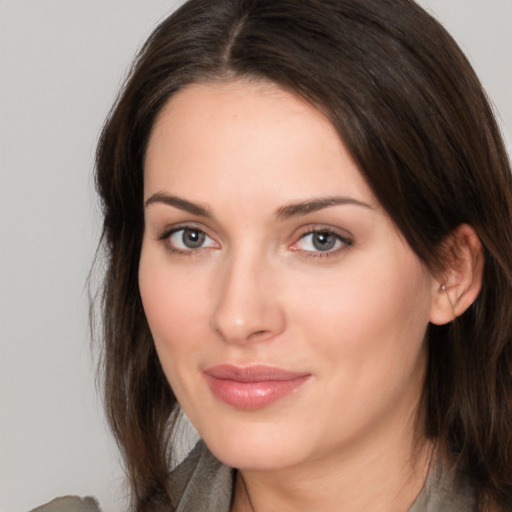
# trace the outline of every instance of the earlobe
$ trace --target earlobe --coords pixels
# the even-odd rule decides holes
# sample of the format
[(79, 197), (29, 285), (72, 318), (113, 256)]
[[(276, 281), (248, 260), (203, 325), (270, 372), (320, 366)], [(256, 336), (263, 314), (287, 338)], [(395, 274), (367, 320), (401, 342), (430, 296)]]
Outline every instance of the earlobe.
[(446, 253), (445, 260), (445, 266), (438, 279), (434, 280), (432, 294), (432, 304), (430, 316), (430, 322), (439, 326), (450, 322), (463, 313), (476, 299), (481, 289), (484, 263), (483, 249), (479, 238), (474, 229), (467, 224), (461, 224), (447, 237), (443, 244)]

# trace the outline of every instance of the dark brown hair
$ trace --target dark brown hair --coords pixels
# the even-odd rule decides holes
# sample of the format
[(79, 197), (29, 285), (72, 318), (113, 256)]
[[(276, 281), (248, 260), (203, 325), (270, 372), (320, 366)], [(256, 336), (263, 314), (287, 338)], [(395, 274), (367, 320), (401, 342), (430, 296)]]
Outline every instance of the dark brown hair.
[(434, 269), (442, 268), (442, 242), (460, 223), (469, 223), (476, 231), (484, 247), (485, 265), (482, 291), (473, 306), (448, 326), (428, 326), (429, 361), (424, 398), (425, 433), (443, 449), (458, 472), (469, 474), (483, 508), (487, 503), (504, 508), (512, 502), (512, 182), (510, 166), (491, 108), (475, 74), (460, 49), (439, 23), (411, 0), (190, 0), (157, 27), (139, 54), (123, 90), (107, 120), (98, 146), (96, 178), (104, 212), (103, 243), (107, 260), (102, 307), (104, 391), (108, 419), (125, 458), (136, 511), (146, 511), (159, 503), (173, 509), (168, 482), (172, 453), (170, 440), (177, 410), (175, 398), (163, 374), (145, 318), (138, 289), (138, 267), (143, 231), (143, 165), (146, 146), (156, 116), (175, 91), (190, 83), (245, 77), (269, 80), (306, 98), (329, 117), (379, 200), (421, 260)]

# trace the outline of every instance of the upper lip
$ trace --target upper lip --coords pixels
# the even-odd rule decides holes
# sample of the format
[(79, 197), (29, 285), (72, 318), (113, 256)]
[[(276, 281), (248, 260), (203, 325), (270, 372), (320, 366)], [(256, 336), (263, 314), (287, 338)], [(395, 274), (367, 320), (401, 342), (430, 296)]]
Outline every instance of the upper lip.
[(214, 378), (227, 380), (231, 380), (239, 382), (252, 382), (275, 381), (279, 380), (283, 381), (287, 380), (291, 380), (307, 376), (310, 373), (292, 371), (277, 367), (264, 365), (238, 366), (230, 364), (220, 364), (206, 369), (204, 373)]

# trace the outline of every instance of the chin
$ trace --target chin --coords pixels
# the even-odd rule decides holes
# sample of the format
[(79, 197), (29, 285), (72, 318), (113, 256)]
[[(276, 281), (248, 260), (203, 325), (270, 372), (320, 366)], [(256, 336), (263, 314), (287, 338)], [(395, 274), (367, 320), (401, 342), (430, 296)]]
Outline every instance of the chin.
[(305, 452), (307, 451), (304, 441), (305, 437), (295, 432), (290, 432), (290, 428), (285, 428), (275, 423), (244, 424), (237, 428), (227, 428), (201, 433), (202, 438), (215, 457), (228, 466), (246, 470), (276, 470), (295, 465), (303, 458), (307, 456)]

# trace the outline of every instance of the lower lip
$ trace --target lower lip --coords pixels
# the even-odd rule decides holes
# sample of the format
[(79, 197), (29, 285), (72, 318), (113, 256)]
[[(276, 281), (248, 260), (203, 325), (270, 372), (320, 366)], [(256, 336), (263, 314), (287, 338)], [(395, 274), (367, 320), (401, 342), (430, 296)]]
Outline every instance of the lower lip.
[(285, 380), (269, 380), (250, 382), (241, 382), (234, 380), (218, 378), (205, 374), (207, 382), (213, 394), (219, 399), (229, 405), (239, 409), (250, 410), (254, 410), (263, 408), (277, 401), (286, 396), (295, 392), (309, 379), (309, 375), (300, 376)]

